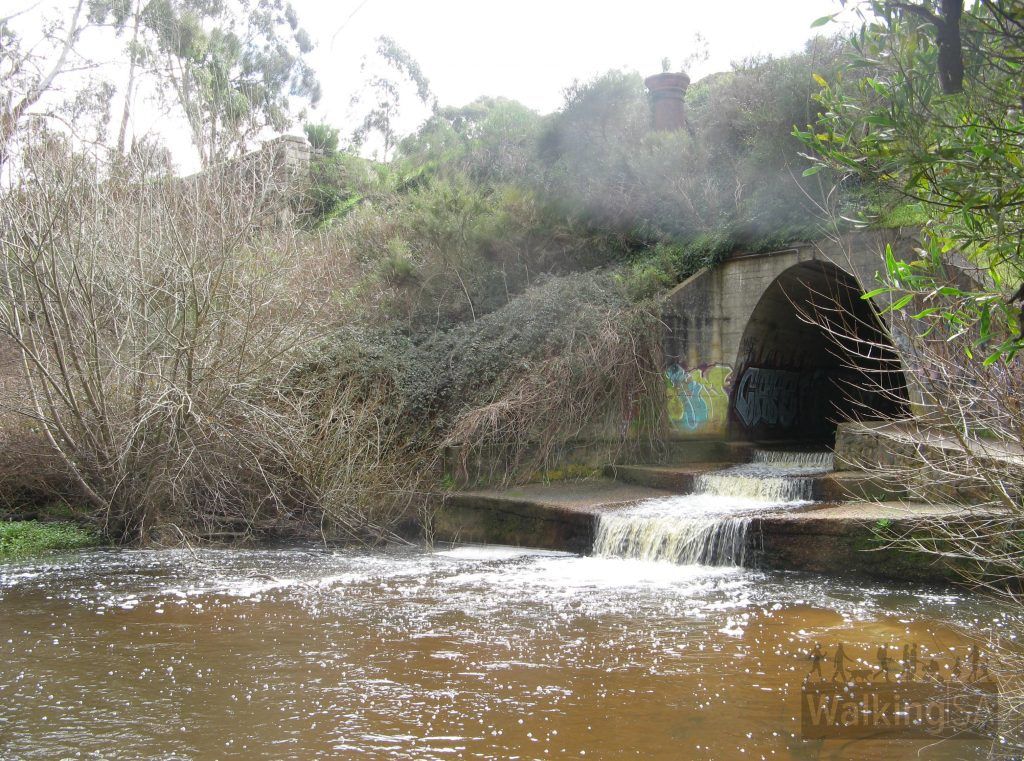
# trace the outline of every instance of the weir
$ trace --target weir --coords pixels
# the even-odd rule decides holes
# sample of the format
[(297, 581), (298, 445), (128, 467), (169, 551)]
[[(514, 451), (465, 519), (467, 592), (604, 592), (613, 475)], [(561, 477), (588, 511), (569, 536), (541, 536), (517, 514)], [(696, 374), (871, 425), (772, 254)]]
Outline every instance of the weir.
[(796, 509), (812, 503), (813, 476), (833, 470), (833, 454), (826, 451), (801, 452), (773, 450), (754, 450), (752, 461), (696, 476), (692, 493), (645, 501), (629, 508), (604, 513), (599, 516), (593, 554), (678, 563), (723, 566), (744, 566), (748, 527), (758, 514)]
[(913, 502), (905, 486), (867, 472), (848, 469), (850, 458), (869, 451), (864, 440), (865, 424), (841, 422), (834, 452), (808, 450), (810, 444), (763, 443), (760, 449), (746, 442), (694, 441), (674, 449), (672, 463), (616, 464), (605, 466), (601, 477), (526, 484), (504, 489), (454, 492), (437, 502), (430, 519), (435, 541), (515, 545), (592, 555), (654, 560), (666, 563), (739, 566), (766, 571), (789, 570), (906, 581), (947, 581), (959, 577), (954, 564), (888, 545), (877, 529), (895, 536), (905, 536), (962, 511), (950, 504)]

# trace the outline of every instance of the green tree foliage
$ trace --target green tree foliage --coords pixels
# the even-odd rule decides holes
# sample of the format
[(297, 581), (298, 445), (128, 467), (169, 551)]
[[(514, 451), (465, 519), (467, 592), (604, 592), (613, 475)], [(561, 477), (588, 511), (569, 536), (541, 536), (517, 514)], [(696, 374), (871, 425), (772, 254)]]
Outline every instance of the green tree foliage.
[(311, 148), (317, 153), (328, 157), (336, 154), (339, 146), (340, 137), (339, 130), (328, 125), (323, 123), (319, 124), (308, 124), (304, 125), (304, 132)]
[(304, 57), (313, 49), (309, 36), (300, 26), (291, 4), (276, 0), (93, 0), (89, 11), (94, 20), (108, 20), (115, 32), (131, 35), (125, 105), (119, 135), (119, 148), (124, 151), (124, 130), (135, 91), (136, 69), (144, 65), (156, 77), (158, 92), (178, 105), (189, 126), (193, 143), (205, 167), (246, 152), (254, 138), (267, 127), (280, 133), (291, 123), (298, 102), (318, 103), (320, 95), (319, 81)]
[[(1024, 263), (1024, 119), (1021, 114), (1021, 93), (1024, 89), (1024, 2), (970, 2), (959, 16), (953, 2), (904, 3), (879, 1), (863, 4), (864, 25), (851, 41), (853, 64), (863, 75), (848, 77), (841, 72), (821, 78), (823, 115), (815, 129), (799, 133), (825, 166), (861, 181), (885, 185), (925, 209), (929, 218), (919, 259), (906, 262), (890, 258), (886, 288), (892, 292), (896, 308), (910, 310), (929, 327), (940, 327), (947, 336), (968, 336), (966, 351), (992, 362), (1017, 352), (1021, 346), (1019, 311), (1014, 303), (1023, 297)], [(952, 267), (976, 271), (971, 282), (950, 275)], [(960, 37), (950, 40), (951, 18)]]
[(562, 273), (606, 262), (616, 257), (601, 235), (560, 217), (554, 206), (544, 201), (541, 185), (542, 163), (535, 149), (541, 118), (520, 104), (502, 99), (483, 99), (465, 107), (439, 110), (416, 134), (402, 141), (392, 162), (385, 164), (363, 160), (344, 151), (314, 160), (314, 183), (305, 221), (315, 227), (343, 217), (333, 234), (342, 239), (372, 277), (391, 293), (392, 314), (417, 331), (474, 319), (504, 304), (541, 273)]
[[(382, 142), (380, 158), (387, 161), (400, 138), (398, 127), (395, 122), (401, 112), (403, 100), (407, 87), (411, 86), (418, 102), (432, 111), (436, 108), (436, 99), (431, 90), (429, 82), (416, 61), (408, 52), (389, 37), (382, 36), (377, 39), (377, 54), (386, 71), (371, 74), (363, 93), (352, 98), (354, 106), (369, 99), (368, 109), (361, 122), (352, 132), (351, 139), (353, 147), (357, 149), (363, 147), (372, 136), (376, 135)], [(367, 72), (368, 62), (363, 61), (363, 71)]]
[(536, 148), (542, 120), (535, 112), (516, 102), (503, 98), (483, 97), (463, 107), (447, 107), (438, 109), (418, 131), (401, 142), (396, 159), (400, 171), (412, 178), (419, 179), (439, 175), (465, 174), (474, 182), (486, 185), (508, 182), (524, 183), (539, 176), (541, 167)]

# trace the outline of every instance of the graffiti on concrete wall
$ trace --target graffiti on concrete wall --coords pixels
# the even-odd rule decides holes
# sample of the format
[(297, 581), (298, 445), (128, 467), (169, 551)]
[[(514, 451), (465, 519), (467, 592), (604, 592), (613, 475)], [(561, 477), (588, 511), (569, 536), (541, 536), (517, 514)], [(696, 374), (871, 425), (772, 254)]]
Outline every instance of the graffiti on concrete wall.
[(668, 398), (668, 413), (671, 424), (678, 430), (690, 433), (712, 432), (724, 429), (727, 421), (732, 367), (719, 364), (690, 369), (674, 364), (666, 370), (666, 390)]
[(790, 428), (819, 423), (827, 413), (829, 394), (833, 384), (830, 375), (822, 370), (799, 372), (774, 368), (748, 367), (742, 374), (736, 388), (734, 400), (734, 408), (740, 420), (747, 429), (763, 426)]
[(799, 404), (799, 395), (800, 373), (775, 369), (748, 367), (742, 375), (736, 389), (735, 410), (740, 419), (746, 427), (751, 428), (760, 425), (791, 427), (796, 423)]

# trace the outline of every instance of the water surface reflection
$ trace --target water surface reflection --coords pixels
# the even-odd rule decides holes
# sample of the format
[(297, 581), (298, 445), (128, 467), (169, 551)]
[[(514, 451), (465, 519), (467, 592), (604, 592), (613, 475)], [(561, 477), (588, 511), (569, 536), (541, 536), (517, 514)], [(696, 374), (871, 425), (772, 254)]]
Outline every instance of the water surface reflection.
[(11, 564), (0, 569), (0, 758), (476, 758), (808, 759), (970, 758), (983, 748), (960, 741), (929, 747), (917, 742), (806, 742), (799, 740), (798, 686), (809, 665), (802, 653), (813, 643), (917, 642), (936, 650), (962, 643), (947, 625), (950, 620), (977, 630), (991, 627), (996, 614), (980, 601), (932, 591), (831, 581), (824, 578), (469, 547), (449, 552), (329, 553), (309, 550), (92, 552), (46, 563)]

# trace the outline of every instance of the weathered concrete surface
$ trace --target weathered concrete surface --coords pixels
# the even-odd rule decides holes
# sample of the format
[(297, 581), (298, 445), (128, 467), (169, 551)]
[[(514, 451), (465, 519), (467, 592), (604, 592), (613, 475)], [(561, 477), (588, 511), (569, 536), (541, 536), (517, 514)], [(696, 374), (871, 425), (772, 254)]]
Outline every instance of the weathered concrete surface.
[(505, 491), (491, 490), (457, 492), (447, 496), (435, 509), (430, 527), (435, 540), (455, 542), (492, 543), (589, 553), (592, 549), (597, 516), (603, 511), (618, 508), (647, 499), (670, 496), (671, 492), (602, 479), (582, 481), (571, 481), (548, 484), (531, 484)]
[(657, 489), (662, 489), (677, 493), (688, 493), (693, 491), (695, 478), (700, 474), (729, 467), (732, 462), (702, 463), (685, 466), (623, 465), (607, 465), (603, 473), (608, 477), (631, 484)]
[[(674, 438), (653, 442), (642, 442), (641, 446), (632, 448), (625, 446), (621, 436), (622, 420), (605, 419), (592, 424), (589, 433), (599, 436), (584, 436), (563, 445), (556, 459), (557, 468), (589, 468), (599, 473), (609, 462), (635, 463), (655, 463), (660, 462), (677, 464), (715, 462), (747, 462), (753, 445), (749, 442), (714, 439), (680, 439)], [(460, 445), (446, 447), (444, 454), (444, 472), (450, 474), (461, 488), (471, 488), (471, 484), (497, 481), (511, 466), (501, 451), (486, 449), (482, 451)]]
[[(673, 436), (685, 438), (744, 438), (756, 440), (777, 437), (825, 437), (831, 433), (827, 423), (834, 399), (827, 394), (844, 367), (828, 348), (825, 334), (794, 316), (799, 309), (818, 310), (808, 302), (841, 303), (844, 310), (868, 309), (859, 293), (874, 289), (887, 243), (899, 258), (912, 256), (913, 237), (892, 229), (797, 245), (780, 251), (754, 254), (736, 253), (714, 267), (700, 271), (666, 295), (663, 311), (666, 376)], [(874, 298), (876, 309), (884, 308), (888, 296), (882, 293)], [(867, 325), (873, 319), (860, 314), (853, 323)], [(810, 423), (823, 430), (805, 430)]]
[(893, 549), (888, 544), (894, 538), (911, 536), (920, 531), (932, 520), (957, 514), (956, 507), (891, 502), (887, 503), (850, 503), (839, 505), (819, 505), (810, 510), (762, 515), (753, 520), (748, 536), (748, 565), (760, 569), (797, 570), (841, 575), (848, 574), (883, 579), (930, 582), (956, 579), (955, 569), (930, 555)]
[[(905, 499), (907, 490), (864, 471), (840, 471), (801, 477), (809, 479), (812, 483), (811, 499), (818, 502), (865, 501), (888, 501)], [(685, 465), (607, 465), (604, 470), (604, 475), (631, 484), (680, 493), (689, 493), (693, 491), (696, 477), (701, 474), (729, 467), (733, 461), (715, 463), (696, 463)]]
[[(898, 421), (876, 421), (872, 422), (848, 422), (839, 424), (837, 431), (836, 457), (838, 462), (848, 461), (852, 464), (875, 468), (883, 468), (888, 465), (903, 465), (906, 457), (922, 451), (945, 459), (963, 452), (963, 445), (951, 435), (935, 430)], [(966, 443), (973, 457), (993, 468), (1010, 466), (1024, 468), (1024, 448), (1017, 442), (975, 439)]]
[[(1019, 501), (1024, 494), (1024, 448), (1013, 442), (974, 440), (962, 442), (942, 432), (902, 422), (843, 422), (837, 427), (835, 452), (837, 465), (871, 475), (879, 483), (892, 485), (901, 480), (902, 491), (909, 497), (934, 502), (956, 502), (962, 504), (997, 504), (1007, 497)], [(942, 471), (941, 479), (935, 475)]]
[[(748, 535), (748, 565), (752, 568), (805, 571), (896, 580), (939, 581), (955, 578), (953, 570), (926, 556), (887, 548), (886, 538), (910, 535), (923, 529), (930, 520), (955, 514), (956, 507), (891, 502), (876, 503), (854, 502), (842, 504), (815, 503), (802, 509), (755, 516)], [(670, 496), (678, 492), (600, 479), (549, 484), (533, 484), (507, 491), (485, 490), (451, 494), (434, 512), (433, 537), (440, 541), (504, 544), (571, 551), (586, 554), (591, 552), (599, 514), (647, 499)], [(686, 469), (661, 469), (686, 473)]]

